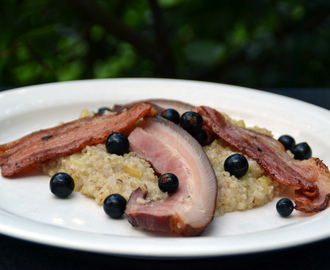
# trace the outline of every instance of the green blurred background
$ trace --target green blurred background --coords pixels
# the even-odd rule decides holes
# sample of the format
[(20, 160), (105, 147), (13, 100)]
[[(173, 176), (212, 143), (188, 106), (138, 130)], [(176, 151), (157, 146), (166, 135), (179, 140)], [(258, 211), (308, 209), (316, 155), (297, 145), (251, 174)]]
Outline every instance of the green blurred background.
[(330, 0), (324, 0), (218, 0), (206, 0), (202, 1), (190, 0), (120, 0), (104, 1), (82, 0), (2, 0), (0, 15), (0, 85), (16, 87), (51, 82), (97, 78), (138, 77), (162, 77), (210, 81), (256, 88), (280, 88), (284, 87), (297, 88), (330, 88)]

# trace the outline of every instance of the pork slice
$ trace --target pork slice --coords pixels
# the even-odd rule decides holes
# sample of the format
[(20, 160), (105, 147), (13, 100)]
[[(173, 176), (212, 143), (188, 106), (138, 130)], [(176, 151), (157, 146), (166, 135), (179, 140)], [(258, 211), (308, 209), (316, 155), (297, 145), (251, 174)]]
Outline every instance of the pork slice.
[(144, 203), (144, 198), (146, 194), (139, 189), (132, 193), (127, 205), (126, 211), (126, 215), (129, 221), (133, 226), (155, 231), (170, 232), (174, 232), (186, 236), (198, 235), (202, 233), (207, 225), (211, 222), (214, 216), (217, 194), (217, 180), (212, 166), (210, 162), (202, 148), (194, 138), (181, 128), (171, 122), (159, 117), (145, 119), (141, 126), (132, 131), (128, 138), (129, 138), (131, 150), (151, 163), (154, 169), (160, 174), (167, 173), (173, 173), (179, 178), (179, 188), (165, 200)]
[(143, 100), (125, 104), (115, 104), (112, 110), (116, 112), (120, 112), (128, 108), (137, 103), (142, 102), (149, 104), (153, 106), (158, 110), (158, 114), (161, 115), (163, 111), (169, 108), (177, 110), (179, 114), (183, 114), (184, 112), (192, 110), (194, 107), (193, 105), (180, 101), (176, 100), (166, 99), (145, 99), (147, 100)]

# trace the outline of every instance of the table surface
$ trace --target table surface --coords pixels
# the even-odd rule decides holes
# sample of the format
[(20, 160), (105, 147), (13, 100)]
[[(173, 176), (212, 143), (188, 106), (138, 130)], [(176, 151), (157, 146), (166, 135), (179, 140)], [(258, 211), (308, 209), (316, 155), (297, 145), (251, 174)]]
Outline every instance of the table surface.
[[(273, 269), (312, 269), (328, 269), (330, 266), (330, 258), (328, 249), (330, 246), (330, 238), (313, 243), (286, 249), (243, 255), (225, 256), (199, 259), (179, 260), (161, 260), (138, 258), (122, 257), (61, 248), (49, 246), (17, 239), (0, 234), (0, 269), (42, 269), (46, 270), (55, 269), (101, 269), (107, 266), (113, 269), (137, 269), (141, 268), (146, 269), (181, 269), (188, 266), (190, 270), (197, 269), (212, 269), (216, 268), (227, 269), (240, 269), (244, 267), (248, 269), (258, 268)], [(267, 91), (299, 99), (330, 110), (330, 89), (262, 89)], [(3, 87), (0, 90), (10, 89)]]

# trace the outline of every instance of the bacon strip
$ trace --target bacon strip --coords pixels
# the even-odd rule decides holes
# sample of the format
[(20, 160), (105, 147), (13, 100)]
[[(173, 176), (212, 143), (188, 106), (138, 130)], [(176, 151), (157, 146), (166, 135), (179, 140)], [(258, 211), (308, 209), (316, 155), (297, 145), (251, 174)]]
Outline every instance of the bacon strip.
[(296, 204), (295, 209), (307, 213), (318, 212), (327, 208), (329, 204), (330, 194), (330, 173), (327, 167), (322, 161), (317, 158), (311, 158), (307, 160), (296, 160), (290, 157), (286, 152), (282, 144), (272, 137), (258, 133), (248, 129), (241, 128), (228, 122), (222, 114), (213, 109), (203, 106), (195, 109), (203, 118), (205, 125), (215, 133), (219, 137), (235, 149), (253, 159), (264, 168), (271, 178), (286, 186), (291, 186), (296, 187), (294, 199)]
[(6, 177), (12, 176), (35, 164), (39, 164), (52, 158), (66, 156), (80, 151), (87, 146), (105, 142), (108, 135), (114, 132), (125, 132), (138, 120), (143, 117), (148, 115), (152, 116), (158, 113), (150, 104), (140, 103), (135, 105), (128, 110), (116, 115), (96, 115), (93, 117), (84, 118), (76, 120), (51, 128), (34, 132), (15, 141), (0, 145), (0, 163), (2, 175)]

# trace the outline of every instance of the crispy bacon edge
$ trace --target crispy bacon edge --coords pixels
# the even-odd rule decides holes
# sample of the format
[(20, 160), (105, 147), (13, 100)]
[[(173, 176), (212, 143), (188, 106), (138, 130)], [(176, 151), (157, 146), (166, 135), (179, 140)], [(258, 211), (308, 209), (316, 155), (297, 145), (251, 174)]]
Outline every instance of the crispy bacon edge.
[(134, 123), (145, 116), (154, 116), (158, 112), (149, 104), (139, 103), (119, 114), (111, 115), (96, 115), (92, 117), (82, 118), (54, 127), (34, 132), (27, 135), (15, 141), (0, 145), (0, 164), (2, 176), (11, 177), (29, 167), (49, 160), (55, 158), (69, 155), (80, 151), (87, 146), (95, 145), (104, 142), (109, 135), (114, 132), (119, 132), (123, 133), (129, 130)]
[(214, 133), (221, 139), (238, 151), (255, 160), (258, 164), (262, 166), (272, 179), (286, 186), (292, 186), (296, 188), (294, 193), (295, 209), (307, 213), (320, 212), (328, 207), (330, 198), (330, 173), (328, 168), (319, 158), (311, 158), (307, 160), (295, 160), (287, 154), (282, 144), (272, 137), (243, 128), (237, 126), (232, 124), (219, 112), (206, 106), (202, 106), (195, 109), (203, 118), (206, 129), (210, 130)]

